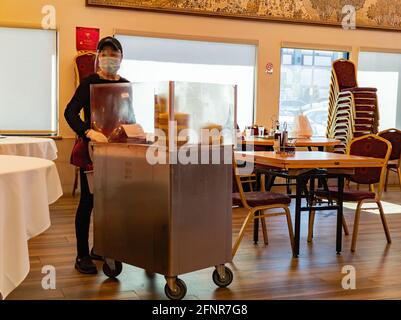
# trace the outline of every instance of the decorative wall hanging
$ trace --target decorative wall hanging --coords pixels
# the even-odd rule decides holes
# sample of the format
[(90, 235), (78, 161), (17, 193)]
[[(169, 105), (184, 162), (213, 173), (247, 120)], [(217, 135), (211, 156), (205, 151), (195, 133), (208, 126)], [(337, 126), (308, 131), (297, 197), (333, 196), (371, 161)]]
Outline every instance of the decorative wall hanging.
[[(367, 28), (393, 30), (401, 31), (401, 0), (278, 0), (86, 0), (87, 6), (97, 6), (136, 9), (153, 11), (192, 14), (235, 18), (258, 19), (262, 20), (323, 25), (340, 26), (354, 20), (353, 12), (356, 12), (356, 28)], [(355, 9), (350, 11), (350, 6)]]

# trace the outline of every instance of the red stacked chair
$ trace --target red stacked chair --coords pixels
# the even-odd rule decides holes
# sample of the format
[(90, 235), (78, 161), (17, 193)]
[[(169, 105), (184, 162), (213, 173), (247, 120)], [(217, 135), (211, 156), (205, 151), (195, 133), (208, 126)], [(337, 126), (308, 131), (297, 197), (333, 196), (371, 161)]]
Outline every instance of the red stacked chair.
[(354, 138), (370, 134), (377, 134), (379, 125), (379, 115), (377, 93), (377, 89), (373, 88), (364, 88), (358, 87), (356, 75), (356, 68), (354, 63), (345, 59), (341, 59), (333, 62), (329, 102), (329, 112), (327, 132), (327, 137), (340, 140), (343, 143), (333, 148), (336, 153), (345, 153), (349, 142)]

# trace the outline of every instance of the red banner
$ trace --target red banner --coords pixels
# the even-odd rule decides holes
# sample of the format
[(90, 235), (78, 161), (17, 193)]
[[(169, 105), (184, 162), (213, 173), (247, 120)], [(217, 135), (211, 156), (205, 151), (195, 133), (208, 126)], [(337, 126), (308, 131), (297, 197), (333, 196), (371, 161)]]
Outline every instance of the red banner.
[(76, 30), (76, 45), (77, 51), (96, 51), (99, 40), (100, 34), (100, 30), (96, 28), (77, 27)]

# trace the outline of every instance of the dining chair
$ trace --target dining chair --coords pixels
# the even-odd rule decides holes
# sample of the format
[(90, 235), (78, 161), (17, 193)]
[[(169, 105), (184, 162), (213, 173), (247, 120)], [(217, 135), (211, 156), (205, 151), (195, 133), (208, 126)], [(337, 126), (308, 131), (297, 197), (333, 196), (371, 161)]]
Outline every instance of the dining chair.
[[(241, 179), (241, 174), (240, 174), (235, 161), (233, 161), (233, 170), (236, 190), (233, 194), (233, 205), (245, 208), (248, 212), (240, 230), (239, 234), (232, 248), (232, 256), (234, 257), (244, 236), (246, 230), (251, 221), (260, 220), (262, 224), (262, 228), (265, 244), (268, 244), (267, 231), (265, 218), (276, 216), (286, 216), (288, 229), (292, 251), (294, 255), (294, 239), (292, 221), (289, 206), (291, 200), (289, 196), (283, 194), (268, 192), (265, 191), (264, 187), (264, 183), (261, 183), (261, 191), (244, 192)], [(281, 209), (283, 210), (277, 213), (277, 209)]]
[[(351, 251), (355, 252), (359, 228), (360, 218), (363, 204), (368, 203), (375, 203), (378, 207), (387, 242), (391, 244), (391, 238), (390, 233), (381, 201), (385, 180), (387, 164), (392, 151), (391, 143), (378, 135), (370, 134), (352, 140), (348, 147), (347, 154), (352, 155), (379, 158), (384, 160), (382, 167), (373, 167), (355, 168), (354, 174), (349, 177), (350, 181), (362, 185), (369, 185), (379, 184), (375, 192), (370, 191), (356, 190), (348, 188), (344, 188), (343, 199), (346, 202), (357, 202), (354, 222), (352, 240)], [(338, 195), (338, 191), (337, 187), (329, 187), (328, 191), (320, 189), (316, 191), (316, 196), (319, 198), (336, 199)], [(315, 214), (313, 211), (310, 216), (309, 227), (309, 232), (308, 239), (313, 231), (313, 223)]]
[(378, 133), (379, 136), (387, 140), (391, 143), (392, 147), (392, 152), (386, 170), (386, 178), (385, 182), (384, 191), (387, 191), (389, 172), (393, 172), (397, 173), (399, 180), (400, 186), (401, 188), (401, 134), (401, 130), (393, 128), (391, 129), (385, 130)]
[[(78, 87), (82, 80), (95, 72), (96, 66), (95, 68), (96, 57), (96, 53), (87, 51), (82, 51), (77, 54), (74, 60), (75, 82), (76, 87)], [(77, 188), (78, 188), (79, 174), (80, 169), (77, 167), (75, 167), (74, 174), (74, 180), (73, 185), (72, 196), (75, 197)]]

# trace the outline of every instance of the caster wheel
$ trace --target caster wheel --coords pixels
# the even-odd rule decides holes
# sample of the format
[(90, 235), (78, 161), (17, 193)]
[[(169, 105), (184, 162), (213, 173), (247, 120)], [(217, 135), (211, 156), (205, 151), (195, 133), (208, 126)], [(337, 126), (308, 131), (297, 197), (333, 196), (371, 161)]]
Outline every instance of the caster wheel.
[(167, 284), (165, 286), (165, 293), (167, 297), (171, 300), (182, 300), (185, 296), (187, 292), (187, 288), (185, 282), (178, 278), (176, 280), (176, 284), (177, 288), (176, 292), (173, 292)]
[(224, 288), (229, 286), (232, 282), (234, 277), (232, 271), (227, 267), (225, 267), (225, 271), (226, 275), (224, 280), (221, 279), (217, 270), (213, 271), (213, 277), (212, 275), (214, 283), (219, 287)]
[(111, 269), (109, 265), (108, 265), (106, 261), (103, 265), (103, 270), (104, 274), (110, 278), (114, 278), (118, 277), (121, 273), (123, 268), (122, 263), (118, 261), (115, 261), (115, 269)]

